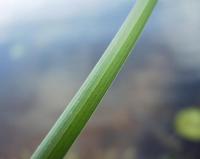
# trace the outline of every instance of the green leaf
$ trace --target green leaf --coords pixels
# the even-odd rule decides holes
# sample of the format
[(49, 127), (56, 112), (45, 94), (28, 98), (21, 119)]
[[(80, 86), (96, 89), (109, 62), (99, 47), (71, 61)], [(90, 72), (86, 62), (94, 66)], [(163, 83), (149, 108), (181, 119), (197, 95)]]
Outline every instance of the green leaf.
[(196, 107), (191, 107), (184, 109), (177, 113), (175, 120), (175, 129), (178, 135), (179, 135), (185, 139), (195, 142), (195, 141), (198, 142), (200, 141), (200, 108)]
[(119, 31), (110, 44), (101, 58), (79, 90), (55, 124), (48, 134), (44, 139), (32, 156), (32, 159), (59, 159), (63, 157), (69, 149), (89, 119), (108, 89), (120, 70), (135, 44), (140, 34), (143, 29), (145, 24), (152, 12), (157, 0), (137, 0), (135, 5)]

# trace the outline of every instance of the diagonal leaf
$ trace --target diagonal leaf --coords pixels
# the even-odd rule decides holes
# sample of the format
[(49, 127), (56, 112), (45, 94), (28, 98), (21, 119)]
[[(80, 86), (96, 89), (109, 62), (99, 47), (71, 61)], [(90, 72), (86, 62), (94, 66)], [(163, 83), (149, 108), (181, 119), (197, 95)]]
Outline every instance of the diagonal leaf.
[(120, 70), (135, 44), (139, 36), (142, 31), (145, 24), (152, 12), (157, 0), (137, 0), (135, 5), (124, 23), (119, 31), (110, 44), (101, 58), (77, 93), (67, 107), (48, 134), (41, 143), (33, 154), (31, 158), (34, 159), (60, 159), (64, 156), (71, 146), (89, 119), (108, 89)]

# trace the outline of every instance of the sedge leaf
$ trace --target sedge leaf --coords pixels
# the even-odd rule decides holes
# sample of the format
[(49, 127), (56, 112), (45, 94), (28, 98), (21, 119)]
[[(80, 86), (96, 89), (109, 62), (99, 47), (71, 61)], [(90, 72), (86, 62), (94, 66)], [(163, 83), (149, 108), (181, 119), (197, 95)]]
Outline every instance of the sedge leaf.
[(152, 12), (157, 0), (137, 0), (136, 3), (122, 26), (108, 47), (103, 55), (77, 93), (68, 105), (53, 127), (33, 154), (31, 158), (34, 159), (59, 159), (63, 158), (66, 153), (69, 149), (87, 122), (98, 105), (113, 81), (117, 75), (128, 56), (131, 52), (144, 26)]

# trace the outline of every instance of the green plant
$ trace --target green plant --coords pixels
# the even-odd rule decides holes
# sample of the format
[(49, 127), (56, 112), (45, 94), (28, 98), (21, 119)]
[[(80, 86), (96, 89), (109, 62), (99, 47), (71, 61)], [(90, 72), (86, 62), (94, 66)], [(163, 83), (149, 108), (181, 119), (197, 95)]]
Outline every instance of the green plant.
[(48, 134), (44, 139), (32, 156), (32, 159), (59, 159), (63, 157), (69, 149), (87, 122), (101, 100), (113, 81), (117, 75), (120, 69), (129, 55), (137, 40), (157, 1), (158, 0), (137, 0), (135, 5), (126, 20), (117, 34), (114, 38), (109, 46), (95, 67), (79, 90), (55, 124)]
[(186, 108), (177, 113), (175, 120), (175, 125), (174, 123), (175, 129), (177, 134), (186, 139), (191, 141), (196, 142), (200, 141), (200, 108), (196, 107), (188, 107), (190, 108)]

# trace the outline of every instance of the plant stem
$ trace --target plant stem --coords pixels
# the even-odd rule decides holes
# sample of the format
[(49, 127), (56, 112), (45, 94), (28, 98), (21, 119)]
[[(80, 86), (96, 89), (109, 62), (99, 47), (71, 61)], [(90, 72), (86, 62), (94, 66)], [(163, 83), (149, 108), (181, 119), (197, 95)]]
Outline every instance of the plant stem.
[(68, 105), (53, 127), (34, 153), (31, 158), (34, 159), (59, 159), (63, 158), (66, 153), (69, 149), (87, 122), (105, 94), (108, 89), (120, 70), (135, 44), (140, 34), (143, 29), (145, 24), (152, 12), (157, 0), (137, 0), (135, 5), (119, 31), (110, 44), (103, 55), (79, 90), (72, 100)]

